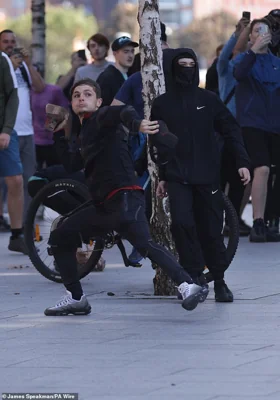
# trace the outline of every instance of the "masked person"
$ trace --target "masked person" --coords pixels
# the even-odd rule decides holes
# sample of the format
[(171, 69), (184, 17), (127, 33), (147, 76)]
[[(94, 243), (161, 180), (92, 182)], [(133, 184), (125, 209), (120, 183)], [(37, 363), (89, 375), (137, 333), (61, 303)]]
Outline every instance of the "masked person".
[(249, 170), (250, 162), (243, 143), (240, 129), (235, 119), (226, 107), (214, 93), (198, 88), (199, 82), (199, 68), (196, 56), (192, 49), (184, 49), (164, 50), (164, 66), (167, 92), (155, 99), (152, 108), (152, 120), (164, 120), (170, 132), (178, 137), (176, 156), (167, 164), (160, 168), (160, 182), (157, 189), (157, 195), (162, 196), (169, 195), (172, 224), (171, 230), (179, 256), (180, 263), (195, 281), (200, 281), (203, 285), (203, 269), (206, 264), (213, 276), (214, 280), (215, 300), (221, 302), (233, 302), (233, 295), (224, 280), (224, 272), (228, 264), (222, 233), (223, 225), (223, 206), (222, 193), (219, 186), (220, 176), (220, 149), (216, 132), (222, 136), (228, 148), (233, 154), (239, 174), (244, 184), (250, 182), (250, 174)]
[[(129, 241), (143, 256), (149, 258), (160, 266), (178, 285), (178, 289), (183, 299), (182, 306), (188, 310), (194, 309), (200, 301), (204, 301), (208, 293), (200, 286), (195, 284), (186, 271), (178, 264), (173, 256), (166, 249), (152, 241), (147, 220), (145, 214), (145, 203), (143, 189), (137, 185), (133, 162), (128, 145), (128, 137), (123, 125), (131, 132), (141, 132), (155, 136), (154, 141), (156, 147), (157, 135), (161, 135), (160, 123), (141, 119), (131, 106), (122, 106), (104, 107), (99, 110), (102, 103), (100, 86), (89, 78), (75, 83), (72, 89), (72, 109), (78, 115), (81, 122), (80, 145), (81, 151), (71, 155), (67, 150), (68, 146), (63, 135), (55, 134), (55, 141), (60, 148), (64, 147), (65, 155), (64, 160), (71, 156), (72, 164), (79, 170), (84, 166), (87, 183), (93, 200), (91, 205), (78, 211), (61, 222), (51, 233), (49, 241), (64, 284), (67, 290), (67, 294), (64, 299), (44, 312), (48, 315), (89, 314), (91, 308), (83, 292), (78, 276), (76, 257), (76, 250), (80, 245), (81, 238), (88, 240), (92, 237), (116, 231)], [(173, 136), (163, 128), (164, 132), (163, 138)], [(63, 123), (58, 126), (57, 130), (65, 127)]]

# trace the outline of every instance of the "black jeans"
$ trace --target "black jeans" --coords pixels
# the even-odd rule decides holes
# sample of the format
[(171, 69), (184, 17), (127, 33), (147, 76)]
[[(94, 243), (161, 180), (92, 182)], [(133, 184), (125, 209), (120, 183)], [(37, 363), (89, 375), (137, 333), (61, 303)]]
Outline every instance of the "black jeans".
[(36, 155), (37, 169), (41, 169), (45, 167), (44, 166), (45, 164), (47, 168), (48, 167), (61, 164), (61, 163), (56, 153), (55, 147), (52, 145), (36, 145), (35, 147), (36, 151)]
[[(85, 184), (84, 172), (80, 171), (72, 173), (68, 173), (62, 165), (55, 165), (35, 172), (34, 177), (41, 179), (30, 180), (28, 183), (28, 190), (29, 194), (32, 198), (44, 187), (49, 183), (59, 179), (69, 179), (77, 181)], [(64, 215), (70, 212), (82, 204), (84, 200), (76, 197), (68, 191), (60, 192), (54, 196), (45, 199), (44, 205), (52, 209), (58, 213)]]
[(202, 274), (205, 264), (211, 272), (215, 280), (223, 279), (225, 270), (228, 264), (226, 254), (226, 249), (223, 240), (222, 232), (223, 226), (223, 203), (222, 194), (218, 185), (214, 186), (210, 185), (191, 185), (172, 182), (168, 182), (168, 189), (170, 204), (170, 208), (172, 223), (171, 230), (179, 257), (180, 263), (189, 274), (194, 279)]
[(161, 246), (153, 242), (151, 237), (147, 220), (145, 214), (145, 204), (144, 193), (141, 191), (125, 191), (117, 194), (98, 207), (92, 205), (75, 213), (64, 221), (60, 226), (51, 233), (49, 243), (52, 247), (54, 256), (60, 271), (63, 282), (66, 287), (74, 284), (79, 281), (76, 260), (76, 249), (80, 246), (81, 236), (85, 241), (92, 237), (101, 236), (113, 230), (119, 233), (123, 238), (128, 240), (138, 251), (143, 257), (147, 257), (161, 267), (168, 276), (178, 285), (184, 282), (192, 283), (192, 280), (188, 274), (177, 262), (171, 253)]

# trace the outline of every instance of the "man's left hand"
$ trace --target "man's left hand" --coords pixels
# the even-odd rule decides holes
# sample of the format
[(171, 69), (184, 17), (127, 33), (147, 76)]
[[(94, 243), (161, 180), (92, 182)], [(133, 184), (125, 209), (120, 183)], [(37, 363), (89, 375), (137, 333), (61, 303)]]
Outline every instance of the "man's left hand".
[(3, 150), (8, 148), (10, 141), (10, 135), (6, 133), (2, 132), (0, 134), (0, 150)]
[(239, 174), (241, 178), (242, 183), (243, 181), (244, 186), (248, 184), (250, 182), (251, 178), (249, 170), (246, 168), (240, 168), (238, 171)]
[(159, 132), (159, 126), (158, 121), (151, 121), (143, 119), (140, 126), (139, 131), (146, 134), (155, 134)]

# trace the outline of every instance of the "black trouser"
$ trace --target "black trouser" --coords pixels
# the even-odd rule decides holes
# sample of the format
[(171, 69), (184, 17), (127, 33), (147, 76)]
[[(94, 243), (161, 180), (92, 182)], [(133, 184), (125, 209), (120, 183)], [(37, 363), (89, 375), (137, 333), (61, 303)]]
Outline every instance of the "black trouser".
[(172, 223), (171, 230), (179, 257), (180, 263), (193, 279), (200, 275), (203, 271), (205, 264), (209, 268), (215, 280), (223, 279), (225, 270), (227, 267), (226, 249), (223, 240), (222, 232), (223, 226), (223, 203), (222, 194), (218, 186), (206, 185), (191, 185), (172, 182), (168, 182), (168, 189), (170, 204), (170, 208)]
[(276, 166), (271, 168), (268, 183), (267, 198), (266, 202), (265, 215), (265, 222), (270, 221), (274, 218), (280, 216), (280, 165), (276, 165)]
[(49, 243), (52, 247), (54, 256), (60, 271), (64, 285), (68, 288), (79, 281), (77, 268), (76, 255), (76, 249), (80, 246), (81, 236), (85, 241), (92, 237), (101, 236), (113, 230), (119, 233), (123, 238), (128, 240), (138, 251), (143, 257), (147, 257), (161, 267), (164, 271), (175, 283), (179, 285), (184, 282), (193, 283), (187, 272), (179, 265), (171, 253), (161, 246), (153, 242), (151, 238), (149, 228), (145, 214), (145, 201), (143, 191), (128, 191), (126, 192), (120, 192), (107, 201), (101, 206), (95, 207), (92, 205), (75, 213), (64, 221), (60, 226), (51, 233)]
[[(84, 172), (80, 171), (72, 173), (68, 173), (62, 165), (55, 165), (36, 172), (34, 176), (41, 179), (30, 180), (28, 183), (28, 190), (29, 194), (32, 198), (44, 187), (49, 183), (59, 179), (69, 179), (80, 182), (85, 184)], [(63, 191), (65, 192), (60, 192), (56, 195), (45, 199), (44, 205), (52, 209), (58, 213), (64, 215), (81, 205), (84, 199), (78, 198), (72, 194), (68, 191)]]
[(229, 188), (228, 197), (232, 203), (237, 213), (238, 217), (241, 217), (240, 213), (242, 201), (244, 194), (245, 186), (244, 186), (238, 173), (235, 160), (231, 153), (225, 149), (223, 151), (221, 167), (221, 186), (223, 191), (225, 191), (226, 185), (228, 182)]

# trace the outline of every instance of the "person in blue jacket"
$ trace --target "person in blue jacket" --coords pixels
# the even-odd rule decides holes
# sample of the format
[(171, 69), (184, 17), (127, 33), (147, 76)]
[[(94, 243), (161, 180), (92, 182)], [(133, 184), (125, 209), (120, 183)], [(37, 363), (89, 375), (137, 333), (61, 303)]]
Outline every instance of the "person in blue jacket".
[[(219, 57), (217, 64), (217, 69), (219, 85), (219, 94), (222, 101), (227, 107), (234, 117), (236, 117), (235, 92), (235, 89), (237, 82), (233, 75), (234, 64), (233, 63), (233, 57), (247, 49), (250, 24), (250, 20), (243, 18), (237, 23), (235, 32), (231, 36), (227, 43), (224, 46)], [(240, 236), (249, 236), (251, 228), (249, 227), (241, 217), (241, 206), (244, 193), (244, 187), (235, 168), (234, 158), (229, 150), (225, 145), (222, 153), (221, 176), (221, 184), (224, 191), (228, 183), (229, 186), (228, 196), (232, 203), (239, 217), (239, 230)], [(226, 224), (223, 231), (224, 235), (228, 235), (229, 231), (228, 225)]]
[[(139, 132), (138, 135), (134, 135), (130, 140), (130, 148), (135, 164), (137, 171), (139, 171), (138, 178), (138, 183), (145, 190), (146, 198), (146, 215), (149, 222), (152, 213), (151, 182), (147, 168), (147, 160), (145, 160), (147, 142), (146, 137), (143, 133)], [(133, 106), (141, 118), (144, 118), (144, 103), (142, 93), (143, 87), (141, 74), (140, 70), (133, 73), (124, 83), (116, 95), (112, 105), (123, 105), (125, 104)], [(165, 24), (161, 23), (161, 45), (163, 50), (170, 47), (167, 43), (167, 37), (165, 31)], [(132, 262), (140, 262), (143, 258), (134, 247), (128, 259)], [(140, 68), (139, 63), (137, 68)]]
[[(270, 25), (266, 18), (252, 21), (250, 29), (250, 39), (252, 46), (247, 52), (241, 54), (234, 59), (234, 77), (239, 83), (236, 88), (236, 99), (237, 119), (242, 128), (244, 141), (252, 163), (254, 171), (252, 186), (252, 198), (254, 223), (250, 235), (251, 242), (280, 241), (280, 235), (267, 230), (264, 221), (264, 215), (267, 193), (267, 184), (271, 165), (276, 165), (280, 169), (280, 59), (274, 56), (269, 50), (271, 39)], [(274, 211), (279, 215), (279, 209)], [(279, 193), (276, 185), (275, 189)]]

